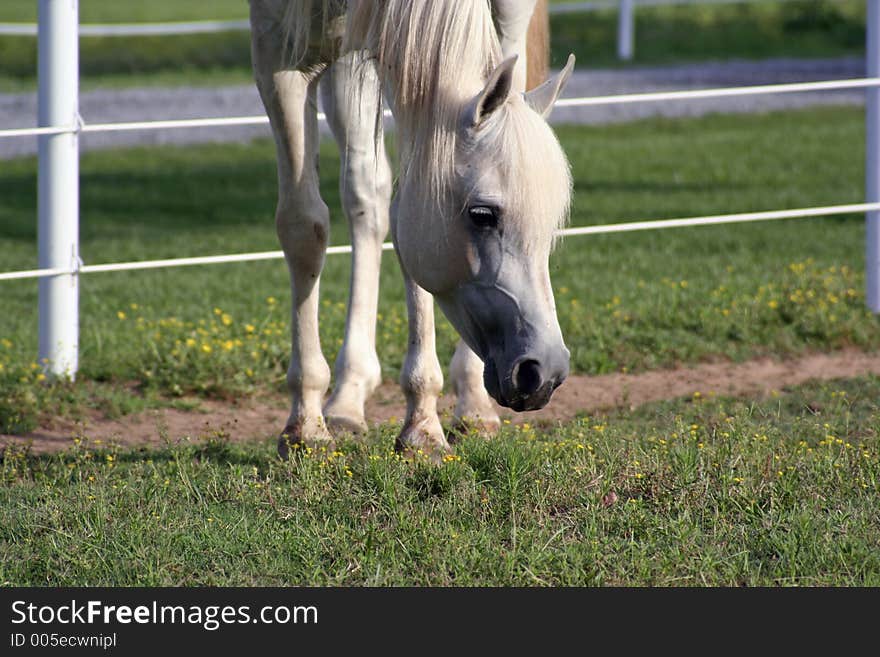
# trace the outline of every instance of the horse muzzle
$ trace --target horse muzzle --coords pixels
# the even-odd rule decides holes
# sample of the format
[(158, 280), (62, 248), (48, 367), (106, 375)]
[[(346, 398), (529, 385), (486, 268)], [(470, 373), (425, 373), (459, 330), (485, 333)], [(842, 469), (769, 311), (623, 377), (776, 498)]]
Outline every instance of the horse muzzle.
[(495, 358), (486, 359), (484, 369), (484, 384), (490, 395), (501, 405), (517, 412), (539, 410), (548, 403), (553, 393), (565, 380), (569, 372), (569, 351), (563, 347), (560, 356), (555, 359), (546, 358), (539, 359), (529, 355), (517, 359), (512, 366), (500, 370)]

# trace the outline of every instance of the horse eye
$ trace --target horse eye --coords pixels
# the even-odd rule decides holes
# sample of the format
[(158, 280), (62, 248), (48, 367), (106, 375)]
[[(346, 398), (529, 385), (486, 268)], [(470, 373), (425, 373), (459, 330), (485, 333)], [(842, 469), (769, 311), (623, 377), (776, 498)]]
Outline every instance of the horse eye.
[(471, 206), (468, 210), (469, 217), (473, 224), (480, 228), (493, 228), (497, 226), (498, 222), (498, 217), (496, 209), (488, 206)]

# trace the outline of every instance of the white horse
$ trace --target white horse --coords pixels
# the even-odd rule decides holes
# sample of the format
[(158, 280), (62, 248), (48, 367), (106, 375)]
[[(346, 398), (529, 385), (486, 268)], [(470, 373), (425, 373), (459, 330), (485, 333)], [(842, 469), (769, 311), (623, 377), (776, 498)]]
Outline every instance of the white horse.
[[(291, 443), (330, 444), (332, 430), (364, 431), (364, 402), (379, 384), (381, 370), (374, 344), (381, 245), (390, 225), (406, 288), (410, 340), (400, 381), (407, 400), (407, 415), (395, 448), (438, 455), (449, 449), (435, 403), (444, 383), (435, 351), (433, 298), (462, 337), (449, 369), (457, 399), (455, 422), (496, 429), (500, 422), (489, 397), (517, 411), (542, 408), (567, 374), (569, 357), (557, 319), (547, 264), (556, 231), (567, 218), (571, 185), (568, 162), (545, 119), (572, 70), (573, 56), (559, 75), (526, 93), (526, 35), (537, 0), (453, 0), (293, 0), (250, 0), (254, 73), (277, 143), (278, 195), (276, 228), (289, 267), (292, 296), (292, 354), (287, 378), (293, 405), (278, 445), (283, 458)], [(344, 341), (336, 363), (335, 390), (324, 403), (331, 376), (321, 350), (318, 327), (318, 289), (329, 233), (329, 213), (319, 194), (317, 100), (319, 88), (329, 124), (340, 147), (342, 200), (353, 243), (351, 290)], [(401, 154), (396, 196), (391, 204), (392, 176), (382, 143), (382, 90), (395, 117)]]

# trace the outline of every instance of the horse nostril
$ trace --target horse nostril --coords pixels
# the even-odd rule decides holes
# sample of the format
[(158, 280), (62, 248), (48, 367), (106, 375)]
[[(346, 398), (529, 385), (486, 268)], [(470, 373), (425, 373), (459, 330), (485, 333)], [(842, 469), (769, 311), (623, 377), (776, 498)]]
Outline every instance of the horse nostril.
[(513, 377), (518, 393), (528, 396), (537, 391), (543, 383), (540, 371), (540, 364), (535, 360), (529, 359), (521, 362), (517, 366)]

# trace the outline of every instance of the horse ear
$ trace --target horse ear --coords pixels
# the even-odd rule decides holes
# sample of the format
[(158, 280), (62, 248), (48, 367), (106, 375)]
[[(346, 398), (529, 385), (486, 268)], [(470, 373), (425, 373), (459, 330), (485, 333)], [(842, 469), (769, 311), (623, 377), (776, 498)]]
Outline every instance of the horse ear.
[(472, 126), (477, 126), (485, 120), (489, 115), (500, 107), (509, 98), (512, 86), (514, 69), (519, 55), (512, 55), (501, 62), (490, 75), (483, 90), (476, 98), (471, 107), (470, 121)]
[(565, 67), (556, 75), (532, 90), (525, 93), (524, 96), (525, 101), (539, 114), (546, 118), (568, 81), (573, 70), (575, 59), (574, 55), (570, 53)]

